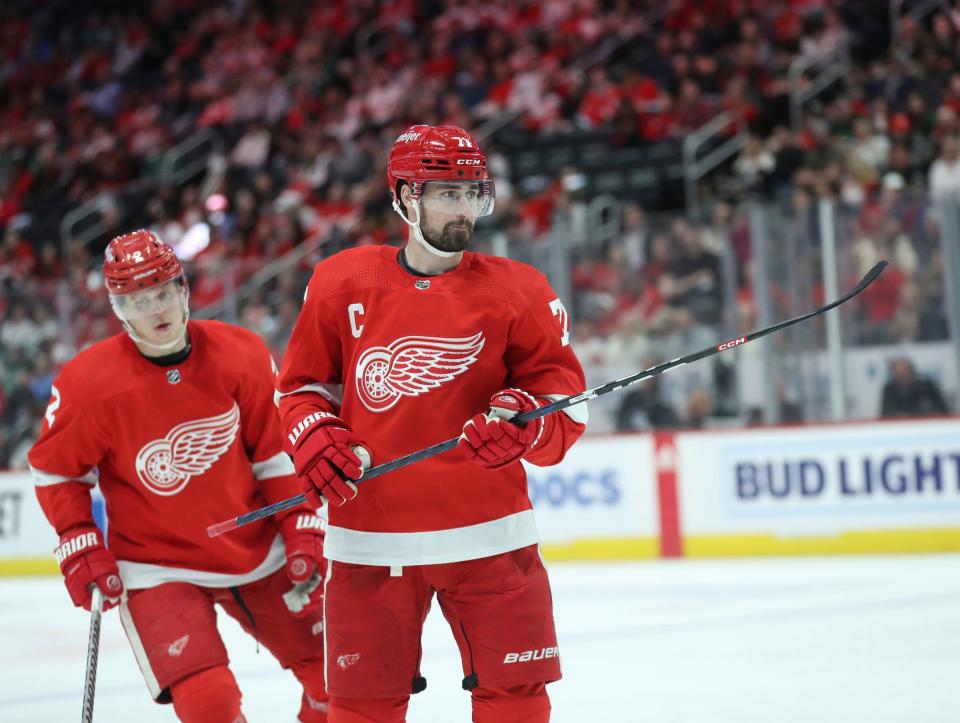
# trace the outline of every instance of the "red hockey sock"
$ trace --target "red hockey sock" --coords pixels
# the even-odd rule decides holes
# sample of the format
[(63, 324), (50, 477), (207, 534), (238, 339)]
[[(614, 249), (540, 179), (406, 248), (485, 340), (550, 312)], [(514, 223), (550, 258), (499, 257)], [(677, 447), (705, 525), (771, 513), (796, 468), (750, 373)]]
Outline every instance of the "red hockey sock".
[(548, 723), (551, 709), (549, 698), (544, 683), (529, 684), (504, 688), (487, 688), (479, 687), (472, 690), (473, 723)]
[(217, 666), (194, 674), (172, 685), (171, 690), (174, 709), (178, 718), (185, 723), (241, 723), (245, 721), (241, 711), (241, 693), (232, 672), (225, 666)]
[(370, 699), (346, 698), (331, 696), (329, 706), (328, 723), (404, 723), (408, 704), (409, 698)]
[(323, 658), (291, 664), (291, 669), (303, 687), (303, 695), (298, 720), (302, 723), (328, 723), (328, 717), (329, 697), (325, 689), (324, 670)]
[(318, 700), (305, 691), (303, 691), (301, 706), (298, 716), (299, 723), (329, 723), (329, 708), (328, 699), (324, 697)]

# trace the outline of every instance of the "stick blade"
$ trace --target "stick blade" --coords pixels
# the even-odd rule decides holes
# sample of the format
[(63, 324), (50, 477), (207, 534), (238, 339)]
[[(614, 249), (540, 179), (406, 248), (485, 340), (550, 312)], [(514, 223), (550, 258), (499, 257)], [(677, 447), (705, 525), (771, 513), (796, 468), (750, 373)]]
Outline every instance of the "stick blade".
[(864, 288), (872, 283), (877, 279), (889, 263), (885, 260), (881, 260), (872, 267), (863, 278), (860, 284), (860, 288)]
[(214, 538), (239, 527), (235, 518), (208, 526), (207, 531), (208, 537)]

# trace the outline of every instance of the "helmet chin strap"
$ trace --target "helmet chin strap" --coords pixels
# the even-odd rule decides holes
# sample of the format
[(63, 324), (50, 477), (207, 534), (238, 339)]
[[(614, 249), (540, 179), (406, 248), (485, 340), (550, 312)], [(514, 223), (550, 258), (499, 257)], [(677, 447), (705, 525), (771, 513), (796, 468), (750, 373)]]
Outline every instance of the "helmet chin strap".
[(437, 248), (424, 238), (420, 225), (421, 221), (419, 207), (419, 202), (415, 199), (410, 199), (410, 205), (416, 215), (416, 220), (412, 221), (404, 214), (400, 206), (399, 201), (395, 199), (392, 204), (393, 209), (414, 232), (414, 237), (429, 253), (442, 258), (449, 258), (457, 255), (460, 251), (444, 251)]

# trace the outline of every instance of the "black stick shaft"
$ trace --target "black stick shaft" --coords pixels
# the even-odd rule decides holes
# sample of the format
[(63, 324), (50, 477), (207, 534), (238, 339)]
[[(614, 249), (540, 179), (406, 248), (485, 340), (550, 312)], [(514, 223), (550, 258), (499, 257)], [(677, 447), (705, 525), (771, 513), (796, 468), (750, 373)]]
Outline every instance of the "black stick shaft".
[(88, 640), (85, 676), (83, 705), (81, 723), (92, 723), (98, 659), (99, 643), (102, 617), (103, 597), (102, 593), (98, 587), (94, 586), (91, 598), (91, 616)]
[[(745, 335), (672, 360), (586, 391), (551, 403), (535, 410), (517, 415), (509, 421), (522, 424), (650, 378), (674, 368), (706, 358), (737, 347), (827, 312), (852, 299), (877, 279), (887, 265), (887, 261), (881, 260), (867, 273), (855, 288), (842, 297), (824, 306), (807, 313), (749, 333)], [(448, 451), (457, 445), (459, 437), (455, 437), (372, 468), (366, 471), (359, 483)], [(210, 527), (207, 532), (211, 537), (306, 502), (306, 496), (301, 494)]]

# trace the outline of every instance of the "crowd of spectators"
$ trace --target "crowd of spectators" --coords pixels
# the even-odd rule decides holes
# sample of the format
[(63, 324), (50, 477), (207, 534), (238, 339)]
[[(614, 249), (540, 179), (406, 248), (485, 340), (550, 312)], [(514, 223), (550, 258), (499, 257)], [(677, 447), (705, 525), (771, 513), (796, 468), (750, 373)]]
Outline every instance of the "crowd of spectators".
[[(822, 278), (818, 209), (813, 198), (802, 190), (782, 202), (758, 207), (759, 219), (746, 207), (718, 203), (707, 221), (695, 222), (685, 216), (647, 215), (635, 204), (625, 207), (626, 230), (601, 246), (577, 248), (572, 253), (574, 340), (593, 386), (747, 333), (775, 320), (795, 317), (829, 301)], [(950, 351), (944, 257), (935, 207), (925, 194), (899, 197), (898, 201), (917, 221), (905, 226), (890, 210), (864, 227), (869, 207), (836, 205), (833, 220), (838, 249), (839, 293), (854, 286), (881, 258), (891, 262), (882, 276), (852, 304), (841, 307), (842, 339), (847, 348), (896, 348), (899, 354), (917, 343), (932, 342), (948, 366), (953, 363)], [(671, 371), (664, 380), (618, 400), (599, 400), (596, 431), (627, 430), (655, 427), (697, 427), (764, 419), (758, 404), (758, 347), (751, 345), (738, 353)], [(777, 422), (812, 420), (828, 415), (828, 399), (803, 398), (796, 379), (805, 376), (804, 385), (816, 384), (817, 362), (806, 358), (824, 347), (825, 329), (822, 317), (770, 339), (775, 348), (773, 369), (780, 406)], [(758, 278), (753, 253), (754, 234), (766, 234), (765, 268)], [(637, 405), (657, 409), (637, 418)], [(857, 414), (881, 412), (859, 404)], [(761, 322), (760, 305), (766, 304), (768, 322)]]
[[(890, 285), (870, 306), (872, 317), (857, 327), (863, 343), (944, 338), (942, 263), (936, 253), (937, 222), (923, 194), (960, 196), (960, 163), (956, 139), (960, 109), (960, 1), (920, 22), (905, 19), (892, 46), (888, 15), (866, 0), (708, 0), (529, 0), (293, 0), (286, 2), (171, 0), (31, 3), (13, 0), (0, 7), (0, 290), (0, 465), (20, 462), (41, 418), (54, 371), (80, 347), (117, 330), (96, 273), (103, 244), (114, 233), (145, 225), (155, 228), (187, 260), (194, 309), (215, 308), (260, 332), (281, 355), (313, 260), (346, 246), (389, 242), (402, 236), (382, 176), (386, 149), (410, 122), (450, 123), (476, 129), (490, 123), (557, 138), (576, 130), (605, 130), (620, 147), (676, 141), (723, 110), (750, 130), (750, 142), (707, 190), (717, 202), (709, 220), (651, 220), (645, 209), (624, 199), (619, 232), (601, 244), (573, 239), (571, 276), (577, 332), (586, 362), (633, 346), (637, 358), (656, 359), (713, 340), (717, 329), (754, 321), (750, 224), (735, 200), (752, 193), (779, 199), (796, 233), (815, 227), (815, 199), (828, 196), (843, 205), (843, 230), (851, 240), (851, 276), (874, 258), (894, 256)], [(539, 185), (516, 177), (494, 136), (484, 142), (497, 186), (497, 213), (480, 241), (531, 258), (560, 231), (569, 231), (583, 202), (575, 168)], [(807, 107), (802, 128), (790, 128), (787, 75), (792, 60), (832, 52), (853, 54), (853, 71)], [(729, 373), (707, 366), (708, 376), (671, 404), (671, 424), (692, 425), (733, 406)], [(205, 130), (222, 162), (193, 177), (178, 179), (168, 162), (179, 143)], [(91, 239), (60, 235), (65, 213), (106, 193), (112, 194), (97, 215), (104, 228)], [(249, 290), (243, 284), (267, 262), (307, 245), (311, 250), (261, 288)]]

